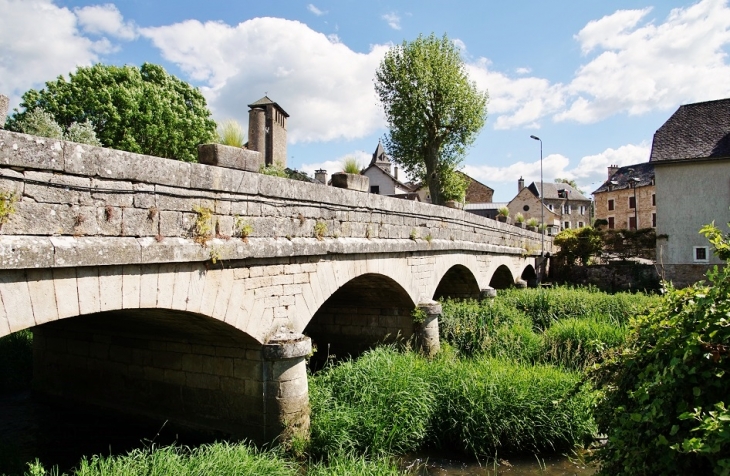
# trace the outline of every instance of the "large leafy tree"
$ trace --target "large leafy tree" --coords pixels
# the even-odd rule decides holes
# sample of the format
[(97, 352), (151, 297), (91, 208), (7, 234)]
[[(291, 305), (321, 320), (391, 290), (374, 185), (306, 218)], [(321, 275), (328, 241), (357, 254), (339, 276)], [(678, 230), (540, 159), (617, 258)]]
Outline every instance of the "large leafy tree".
[(457, 47), (445, 36), (438, 38), (432, 34), (427, 37), (420, 36), (412, 42), (405, 42), (387, 52), (376, 73), (375, 88), (383, 105), (390, 130), (385, 140), (385, 148), (394, 160), (400, 164), (407, 173), (424, 181), (428, 185), (432, 202), (437, 204), (443, 201), (443, 183), (446, 177), (454, 173), (466, 150), (473, 142), (486, 119), (487, 93), (481, 91), (468, 78)]
[(16, 113), (7, 120), (7, 129), (18, 130), (28, 113), (38, 107), (49, 113), (62, 128), (67, 129), (74, 123), (82, 124), (88, 120), (93, 126), (98, 138), (104, 146), (134, 152), (187, 161), (196, 161), (198, 144), (215, 141), (216, 135), (216, 125), (200, 91), (183, 81), (167, 73), (162, 66), (146, 63), (140, 68), (133, 66), (114, 66), (98, 64), (90, 67), (80, 67), (66, 79), (61, 75), (54, 81), (47, 82), (45, 89), (27, 91), (22, 97), (21, 107), (25, 111)]

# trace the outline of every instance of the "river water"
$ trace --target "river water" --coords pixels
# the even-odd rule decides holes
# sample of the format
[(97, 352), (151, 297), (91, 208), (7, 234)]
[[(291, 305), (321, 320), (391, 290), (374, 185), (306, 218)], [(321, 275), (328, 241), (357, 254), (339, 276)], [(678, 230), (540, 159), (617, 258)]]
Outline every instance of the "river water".
[[(26, 468), (25, 463), (37, 458), (48, 468), (58, 466), (61, 472), (68, 471), (78, 464), (82, 456), (118, 454), (123, 454), (135, 448), (170, 445), (174, 443), (193, 446), (214, 441), (217, 435), (184, 430), (157, 420), (136, 418), (104, 409), (67, 403), (61, 404), (34, 395), (28, 390), (0, 396), (0, 474), (22, 474)], [(428, 455), (415, 455), (402, 459), (402, 467), (410, 469), (419, 476), (493, 476), (498, 475), (523, 476), (532, 475), (555, 476), (586, 476), (594, 473), (594, 469), (574, 464), (565, 456), (553, 456), (537, 459), (533, 457), (508, 458), (482, 462), (465, 459), (462, 455), (440, 454), (433, 453)]]

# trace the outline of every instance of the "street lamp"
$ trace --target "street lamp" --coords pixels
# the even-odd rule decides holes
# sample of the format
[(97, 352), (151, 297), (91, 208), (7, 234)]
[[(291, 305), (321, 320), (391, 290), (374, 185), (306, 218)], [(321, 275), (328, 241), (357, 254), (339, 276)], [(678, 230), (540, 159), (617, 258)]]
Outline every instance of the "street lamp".
[(537, 282), (539, 285), (541, 281), (542, 267), (544, 259), (544, 238), (546, 226), (544, 220), (544, 202), (543, 179), (543, 146), (542, 141), (538, 136), (532, 135), (529, 137), (540, 142), (540, 187), (541, 209), (541, 223), (542, 227), (541, 234), (541, 267), (540, 265), (541, 271), (537, 277)]

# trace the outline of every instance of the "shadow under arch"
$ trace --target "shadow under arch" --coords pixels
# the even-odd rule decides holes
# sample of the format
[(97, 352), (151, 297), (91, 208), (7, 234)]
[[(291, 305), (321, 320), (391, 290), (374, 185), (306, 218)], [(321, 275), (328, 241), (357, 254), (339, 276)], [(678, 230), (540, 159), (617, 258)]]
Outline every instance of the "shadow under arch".
[(472, 298), (476, 299), (479, 298), (480, 290), (478, 283), (474, 275), (466, 266), (460, 265), (454, 265), (444, 275), (440, 281), (433, 295), (433, 300), (438, 300), (442, 298), (463, 299)]
[(356, 357), (379, 343), (386, 343), (409, 338), (413, 335), (413, 323), (411, 314), (416, 305), (404, 288), (391, 278), (380, 274), (368, 273), (351, 280), (338, 289), (320, 306), (304, 330), (304, 334), (310, 337), (317, 349), (310, 361), (310, 365), (315, 369), (320, 368), (329, 360)]
[(527, 265), (523, 271), (521, 275), (521, 279), (525, 281), (528, 287), (532, 288), (537, 287), (537, 276), (535, 268), (531, 265)]
[(77, 402), (162, 422), (169, 421), (175, 428), (201, 430), (215, 438), (235, 436), (263, 442), (263, 428), (259, 421), (263, 412), (262, 346), (254, 338), (222, 321), (190, 312), (159, 309), (132, 309), (110, 311), (61, 319), (34, 328), (34, 387), (42, 393), (62, 401)]
[(489, 286), (495, 289), (506, 289), (513, 286), (515, 281), (511, 271), (506, 265), (500, 265), (495, 271), (490, 280)]

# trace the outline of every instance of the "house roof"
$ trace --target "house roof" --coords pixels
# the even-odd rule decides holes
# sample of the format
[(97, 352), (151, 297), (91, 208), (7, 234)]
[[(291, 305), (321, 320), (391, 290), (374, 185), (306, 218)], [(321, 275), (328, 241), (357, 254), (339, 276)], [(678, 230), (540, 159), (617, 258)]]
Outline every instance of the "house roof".
[(726, 99), (683, 105), (654, 133), (650, 162), (657, 162), (681, 160), (692, 160), (712, 158), (725, 158), (730, 157), (730, 98)]
[(466, 203), (464, 206), (464, 210), (485, 210), (498, 209), (501, 207), (507, 206), (509, 204), (506, 202), (489, 202), (485, 203)]
[(367, 167), (361, 171), (361, 175), (366, 175), (365, 171), (366, 172), (372, 169), (376, 170), (383, 174), (389, 178), (399, 186), (405, 190), (414, 191), (416, 190), (409, 184), (404, 183), (395, 178), (390, 172), (375, 164), (372, 164)]
[[(544, 199), (553, 199), (558, 200), (562, 199), (558, 194), (558, 190), (563, 189), (567, 190), (569, 193), (568, 198), (571, 200), (580, 200), (591, 201), (577, 190), (569, 185), (570, 184), (563, 183), (543, 182)], [(540, 190), (539, 186), (536, 182), (532, 182), (527, 188), (537, 197), (540, 197), (539, 190)]]
[(490, 187), (484, 184), (470, 176), (461, 171), (457, 171), (457, 172), (466, 177), (472, 182), (473, 182), (493, 192), (495, 190)]
[(382, 146), (381, 142), (379, 141), (375, 151), (372, 156), (371, 160), (370, 165), (374, 165), (377, 163), (385, 163), (389, 164), (391, 163)]
[(277, 103), (271, 100), (268, 96), (264, 96), (264, 97), (248, 105), (248, 107), (253, 109), (256, 108), (260, 108), (269, 105), (273, 105), (277, 107), (287, 118), (290, 115)]
[(592, 194), (616, 190), (626, 189), (631, 187), (630, 178), (638, 178), (639, 180), (636, 184), (637, 187), (652, 185), (654, 178), (654, 164), (647, 162), (644, 163), (626, 166), (620, 168), (605, 182), (597, 189)]

